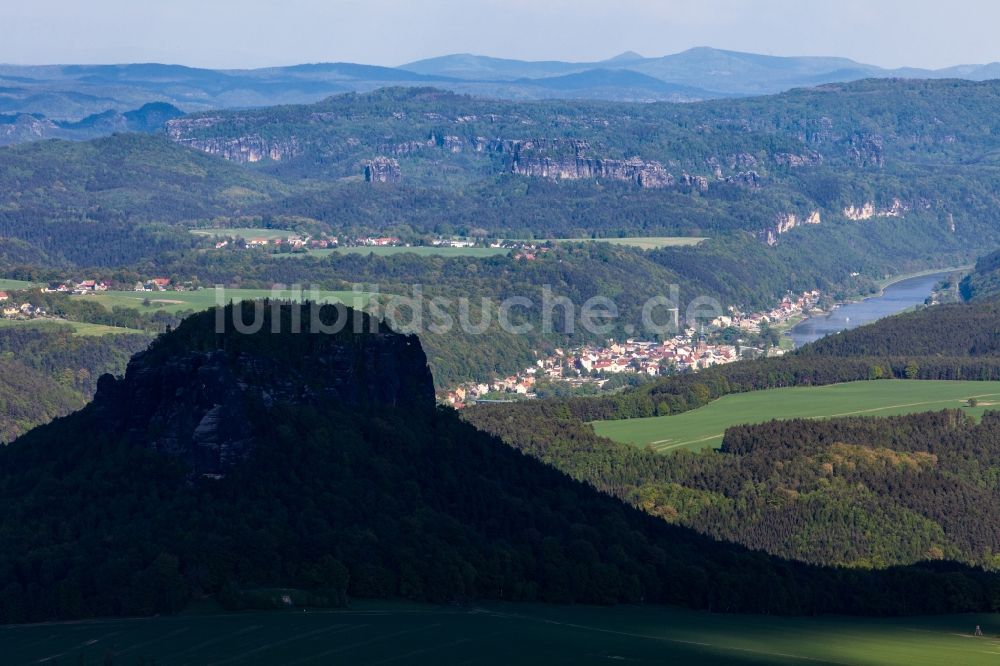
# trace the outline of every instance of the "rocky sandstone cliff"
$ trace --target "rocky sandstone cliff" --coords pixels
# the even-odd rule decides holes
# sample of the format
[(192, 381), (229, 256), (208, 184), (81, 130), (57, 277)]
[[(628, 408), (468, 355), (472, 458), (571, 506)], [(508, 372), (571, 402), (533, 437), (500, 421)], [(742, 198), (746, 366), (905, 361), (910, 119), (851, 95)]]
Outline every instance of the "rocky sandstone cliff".
[(854, 221), (862, 221), (874, 218), (901, 217), (910, 207), (897, 198), (894, 198), (891, 206), (878, 208), (873, 202), (866, 202), (858, 206), (851, 205), (843, 209), (843, 215), (848, 219)]
[(776, 216), (774, 225), (762, 231), (760, 234), (761, 239), (769, 245), (773, 246), (777, 244), (779, 236), (787, 233), (797, 227), (804, 225), (818, 225), (822, 223), (820, 211), (814, 210), (804, 217), (800, 217), (794, 213), (784, 213)]
[[(637, 157), (622, 160), (597, 158), (588, 155), (590, 147), (586, 141), (541, 139), (537, 140), (494, 141), (488, 146), (492, 151), (502, 153), (507, 169), (514, 174), (559, 180), (606, 179), (628, 182), (643, 188), (662, 188), (675, 186), (679, 181), (657, 161), (641, 159)], [(707, 178), (685, 176), (687, 186), (708, 189)]]
[(194, 119), (180, 118), (168, 121), (165, 126), (168, 137), (178, 143), (240, 164), (255, 163), (267, 159), (275, 161), (287, 160), (302, 155), (302, 150), (298, 140), (294, 137), (286, 139), (268, 139), (257, 133), (251, 133), (238, 136), (220, 136), (210, 137), (192, 136), (205, 129), (213, 127), (224, 119), (213, 117), (203, 117)]
[(364, 177), (366, 182), (372, 183), (376, 182), (381, 183), (394, 183), (399, 182), (402, 178), (402, 173), (398, 161), (392, 158), (382, 157), (377, 157), (364, 163)]
[[(313, 332), (311, 310), (283, 304), (277, 314), (268, 304), (260, 332), (249, 334), (239, 333), (232, 324), (234, 307), (245, 323), (254, 321), (253, 303), (227, 307), (223, 313), (224, 333), (216, 333), (217, 311), (195, 314), (132, 359), (123, 378), (102, 375), (91, 409), (103, 432), (181, 459), (196, 475), (220, 475), (250, 451), (262, 420), (284, 406), (307, 406), (320, 410), (331, 408), (364, 411), (382, 408), (433, 409), (434, 397), (431, 375), (418, 338), (394, 333), (382, 324), (372, 333), (372, 321), (364, 316), (356, 334), (352, 310), (345, 329), (336, 334)], [(325, 305), (319, 316), (327, 325), (336, 320), (336, 308)], [(300, 333), (295, 333), (294, 316), (301, 316)]]

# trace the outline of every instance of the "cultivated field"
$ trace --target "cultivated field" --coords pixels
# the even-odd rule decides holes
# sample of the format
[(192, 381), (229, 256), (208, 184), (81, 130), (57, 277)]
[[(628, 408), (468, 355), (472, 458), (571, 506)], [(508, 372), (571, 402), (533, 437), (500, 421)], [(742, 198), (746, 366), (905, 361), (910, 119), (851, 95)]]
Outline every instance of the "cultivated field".
[(554, 243), (565, 242), (603, 242), (618, 245), (635, 247), (646, 250), (667, 247), (694, 246), (708, 239), (701, 237), (631, 237), (629, 238), (606, 238), (596, 239), (588, 238), (566, 239), (551, 239)]
[(59, 319), (42, 319), (20, 320), (0, 319), (0, 328), (9, 328), (18, 327), (38, 329), (43, 330), (68, 326), (72, 327), (75, 335), (94, 336), (99, 336), (107, 334), (145, 334), (145, 332), (135, 329), (83, 322), (78, 322)]
[(509, 254), (511, 250), (503, 248), (473, 247), (452, 247), (418, 246), (407, 247), (395, 246), (353, 246), (324, 249), (311, 249), (305, 252), (275, 254), (275, 257), (299, 258), (304, 257), (323, 257), (335, 254), (352, 254), (384, 256), (391, 256), (410, 253), (420, 256), (465, 257), (482, 258)]
[[(154, 292), (112, 291), (76, 297), (99, 302), (109, 309), (117, 306), (137, 309), (141, 312), (153, 312), (160, 310), (171, 312), (209, 309), (217, 304), (216, 289), (209, 288), (195, 291), (177, 292), (172, 291)], [(225, 289), (224, 294), (224, 302), (258, 299), (272, 297), (287, 298), (291, 297), (291, 292), (274, 292), (264, 289)], [(319, 291), (321, 302), (342, 302), (350, 306), (364, 307), (368, 302), (370, 295), (366, 292), (340, 291)], [(142, 304), (148, 299), (149, 306)]]
[(0, 279), (0, 290), (5, 291), (11, 291), (27, 289), (33, 286), (33, 283), (19, 280)]
[(286, 238), (290, 235), (294, 235), (297, 233), (291, 230), (262, 228), (208, 228), (204, 229), (195, 229), (191, 230), (192, 234), (214, 237), (218, 236), (225, 238), (242, 238), (246, 240), (253, 238), (263, 238), (268, 240), (272, 240), (278, 238)]
[[(975, 615), (893, 619), (841, 618), (784, 618), (700, 613), (664, 607), (622, 607), (608, 608), (502, 605), (468, 608), (453, 608), (388, 604), (358, 604), (349, 611), (284, 611), (231, 614), (199, 614), (131, 620), (104, 620), (0, 627), (0, 645), (6, 665), (38, 663), (137, 664), (319, 664), (601, 664), (612, 663), (725, 665), (780, 664), (922, 666), (995, 664), (1000, 653), (1000, 616)], [(981, 625), (984, 637), (972, 637), (976, 625)]]
[(648, 444), (658, 451), (665, 452), (683, 448), (696, 449), (720, 446), (725, 428), (739, 424), (764, 422), (773, 419), (834, 417), (852, 415), (895, 415), (961, 407), (969, 397), (977, 397), (980, 405), (967, 411), (978, 416), (986, 409), (997, 409), (1000, 402), (1000, 382), (888, 380), (849, 383), (818, 387), (796, 387), (729, 395), (698, 409), (671, 416), (598, 422), (593, 424), (597, 434), (622, 442), (643, 446)]

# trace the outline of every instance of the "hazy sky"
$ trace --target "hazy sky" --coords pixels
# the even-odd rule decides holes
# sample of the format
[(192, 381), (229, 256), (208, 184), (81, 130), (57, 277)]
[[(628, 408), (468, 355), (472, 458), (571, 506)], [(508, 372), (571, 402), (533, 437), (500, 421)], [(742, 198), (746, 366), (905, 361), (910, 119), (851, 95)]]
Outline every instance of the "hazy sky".
[(524, 59), (597, 60), (631, 49), (651, 57), (703, 45), (777, 55), (840, 55), (876, 65), (938, 67), (962, 63), (982, 63), (1000, 60), (1000, 44), (994, 35), (1000, 22), (1000, 3), (979, 0), (645, 0), (5, 0), (0, 25), (0, 62), (22, 64), (140, 62), (156, 61), (210, 67), (248, 67), (326, 61), (347, 61), (392, 65), (441, 54), (464, 52)]

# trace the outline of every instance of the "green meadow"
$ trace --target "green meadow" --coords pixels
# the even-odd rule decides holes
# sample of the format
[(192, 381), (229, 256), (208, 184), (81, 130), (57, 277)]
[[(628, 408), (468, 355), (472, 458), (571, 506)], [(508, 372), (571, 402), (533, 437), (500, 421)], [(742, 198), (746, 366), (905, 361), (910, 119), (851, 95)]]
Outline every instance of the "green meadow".
[(20, 320), (0, 319), (0, 328), (13, 328), (17, 327), (41, 330), (50, 329), (56, 329), (67, 326), (71, 327), (75, 335), (92, 336), (99, 336), (107, 334), (145, 334), (144, 331), (129, 328), (108, 326), (108, 325), (71, 321), (59, 319), (42, 319)]
[(194, 229), (190, 232), (194, 234), (212, 237), (233, 238), (242, 238), (246, 240), (253, 238), (264, 238), (270, 240), (277, 238), (286, 238), (290, 235), (294, 235), (297, 233), (291, 230), (263, 228), (207, 228), (203, 229)]
[[(700, 613), (667, 607), (618, 607), (606, 608), (500, 604), (466, 608), (360, 603), (347, 610), (302, 610), (238, 613), (201, 613), (144, 619), (113, 619), (0, 627), (0, 642), (5, 664), (156, 664), (160, 666), (187, 664), (488, 664), (603, 664), (610, 663), (722, 665), (781, 664), (920, 666), (996, 664), (1000, 650), (1000, 615), (976, 615), (882, 619), (860, 618), (788, 618)], [(981, 626), (984, 636), (973, 637), (976, 624)]]
[(886, 416), (963, 407), (968, 398), (976, 397), (979, 403), (976, 408), (966, 408), (971, 414), (978, 415), (1000, 403), (1000, 382), (889, 380), (856, 382), (816, 387), (792, 387), (729, 395), (698, 409), (671, 416), (596, 422), (592, 424), (597, 434), (621, 442), (642, 446), (649, 445), (656, 451), (666, 452), (683, 448), (696, 449), (720, 446), (725, 429), (740, 424), (765, 422), (773, 419), (818, 418), (854, 415)]
[(383, 256), (393, 256), (403, 254), (414, 254), (418, 256), (463, 257), (484, 258), (509, 254), (511, 250), (503, 248), (473, 247), (402, 246), (353, 246), (322, 249), (310, 249), (304, 252), (286, 253), (280, 253), (273, 256), (278, 257), (300, 258), (305, 257), (323, 257), (335, 254), (353, 254)]
[(551, 239), (553, 243), (566, 242), (580, 243), (585, 242), (601, 242), (624, 246), (634, 247), (646, 250), (672, 247), (695, 246), (708, 239), (701, 237), (630, 237), (628, 238), (587, 238)]
[(18, 280), (4, 279), (0, 279), (0, 290), (5, 291), (12, 291), (28, 289), (32, 287), (34, 283)]
[[(99, 302), (109, 309), (117, 306), (137, 309), (141, 312), (152, 312), (159, 310), (174, 313), (183, 311), (208, 309), (218, 304), (215, 288), (192, 291), (177, 292), (173, 291), (155, 292), (111, 291), (77, 297)], [(282, 298), (292, 298), (291, 291), (274, 291), (266, 289), (232, 289), (226, 288), (223, 292), (222, 302), (249, 300), (273, 297)], [(320, 302), (341, 302), (350, 306), (365, 307), (371, 295), (366, 292), (342, 291), (318, 291)], [(309, 291), (303, 295), (309, 297)], [(148, 299), (149, 305), (144, 304)]]

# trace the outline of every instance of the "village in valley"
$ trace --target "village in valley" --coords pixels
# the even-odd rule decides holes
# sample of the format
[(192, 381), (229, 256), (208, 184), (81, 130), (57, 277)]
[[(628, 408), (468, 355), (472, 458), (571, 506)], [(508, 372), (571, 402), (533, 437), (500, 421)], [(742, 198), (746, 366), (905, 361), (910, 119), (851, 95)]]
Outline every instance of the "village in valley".
[(439, 393), (438, 400), (457, 409), (482, 401), (503, 401), (537, 398), (539, 386), (551, 383), (560, 383), (570, 389), (601, 389), (616, 375), (629, 374), (652, 377), (692, 372), (750, 357), (783, 354), (785, 350), (775, 347), (767, 349), (719, 341), (721, 331), (740, 331), (748, 337), (759, 337), (763, 330), (787, 328), (804, 316), (816, 310), (821, 294), (817, 289), (797, 295), (788, 294), (778, 306), (766, 312), (744, 314), (732, 307), (729, 315), (718, 317), (702, 330), (687, 329), (677, 336), (664, 341), (648, 341), (629, 339), (622, 341), (609, 340), (603, 345), (583, 345), (569, 349), (555, 348), (550, 355), (542, 356), (531, 366), (515, 374), (488, 382), (468, 383)]
[[(122, 290), (142, 292), (187, 291), (195, 288), (192, 284), (174, 284), (169, 278), (159, 277), (140, 281), (127, 285), (119, 285), (110, 281), (93, 279), (50, 282), (39, 290), (44, 294), (63, 294), (69, 296), (83, 296), (108, 292), (114, 290)], [(11, 320), (51, 319), (56, 317), (48, 311), (44, 305), (32, 302), (29, 291), (0, 291), (0, 318)]]
[[(260, 248), (278, 251), (303, 252), (344, 247), (376, 248), (395, 247), (418, 247), (419, 245), (396, 236), (364, 236), (352, 237), (326, 236), (317, 238), (305, 233), (288, 232), (287, 234), (273, 233), (243, 234), (241, 230), (216, 230), (207, 229), (197, 231), (201, 235), (214, 235), (214, 249), (241, 249)], [(543, 241), (473, 239), (462, 237), (436, 237), (419, 241), (424, 246), (443, 248), (469, 248), (478, 247), (522, 251), (529, 254), (517, 258), (533, 259), (530, 253), (547, 251), (548, 247), (542, 247)]]

